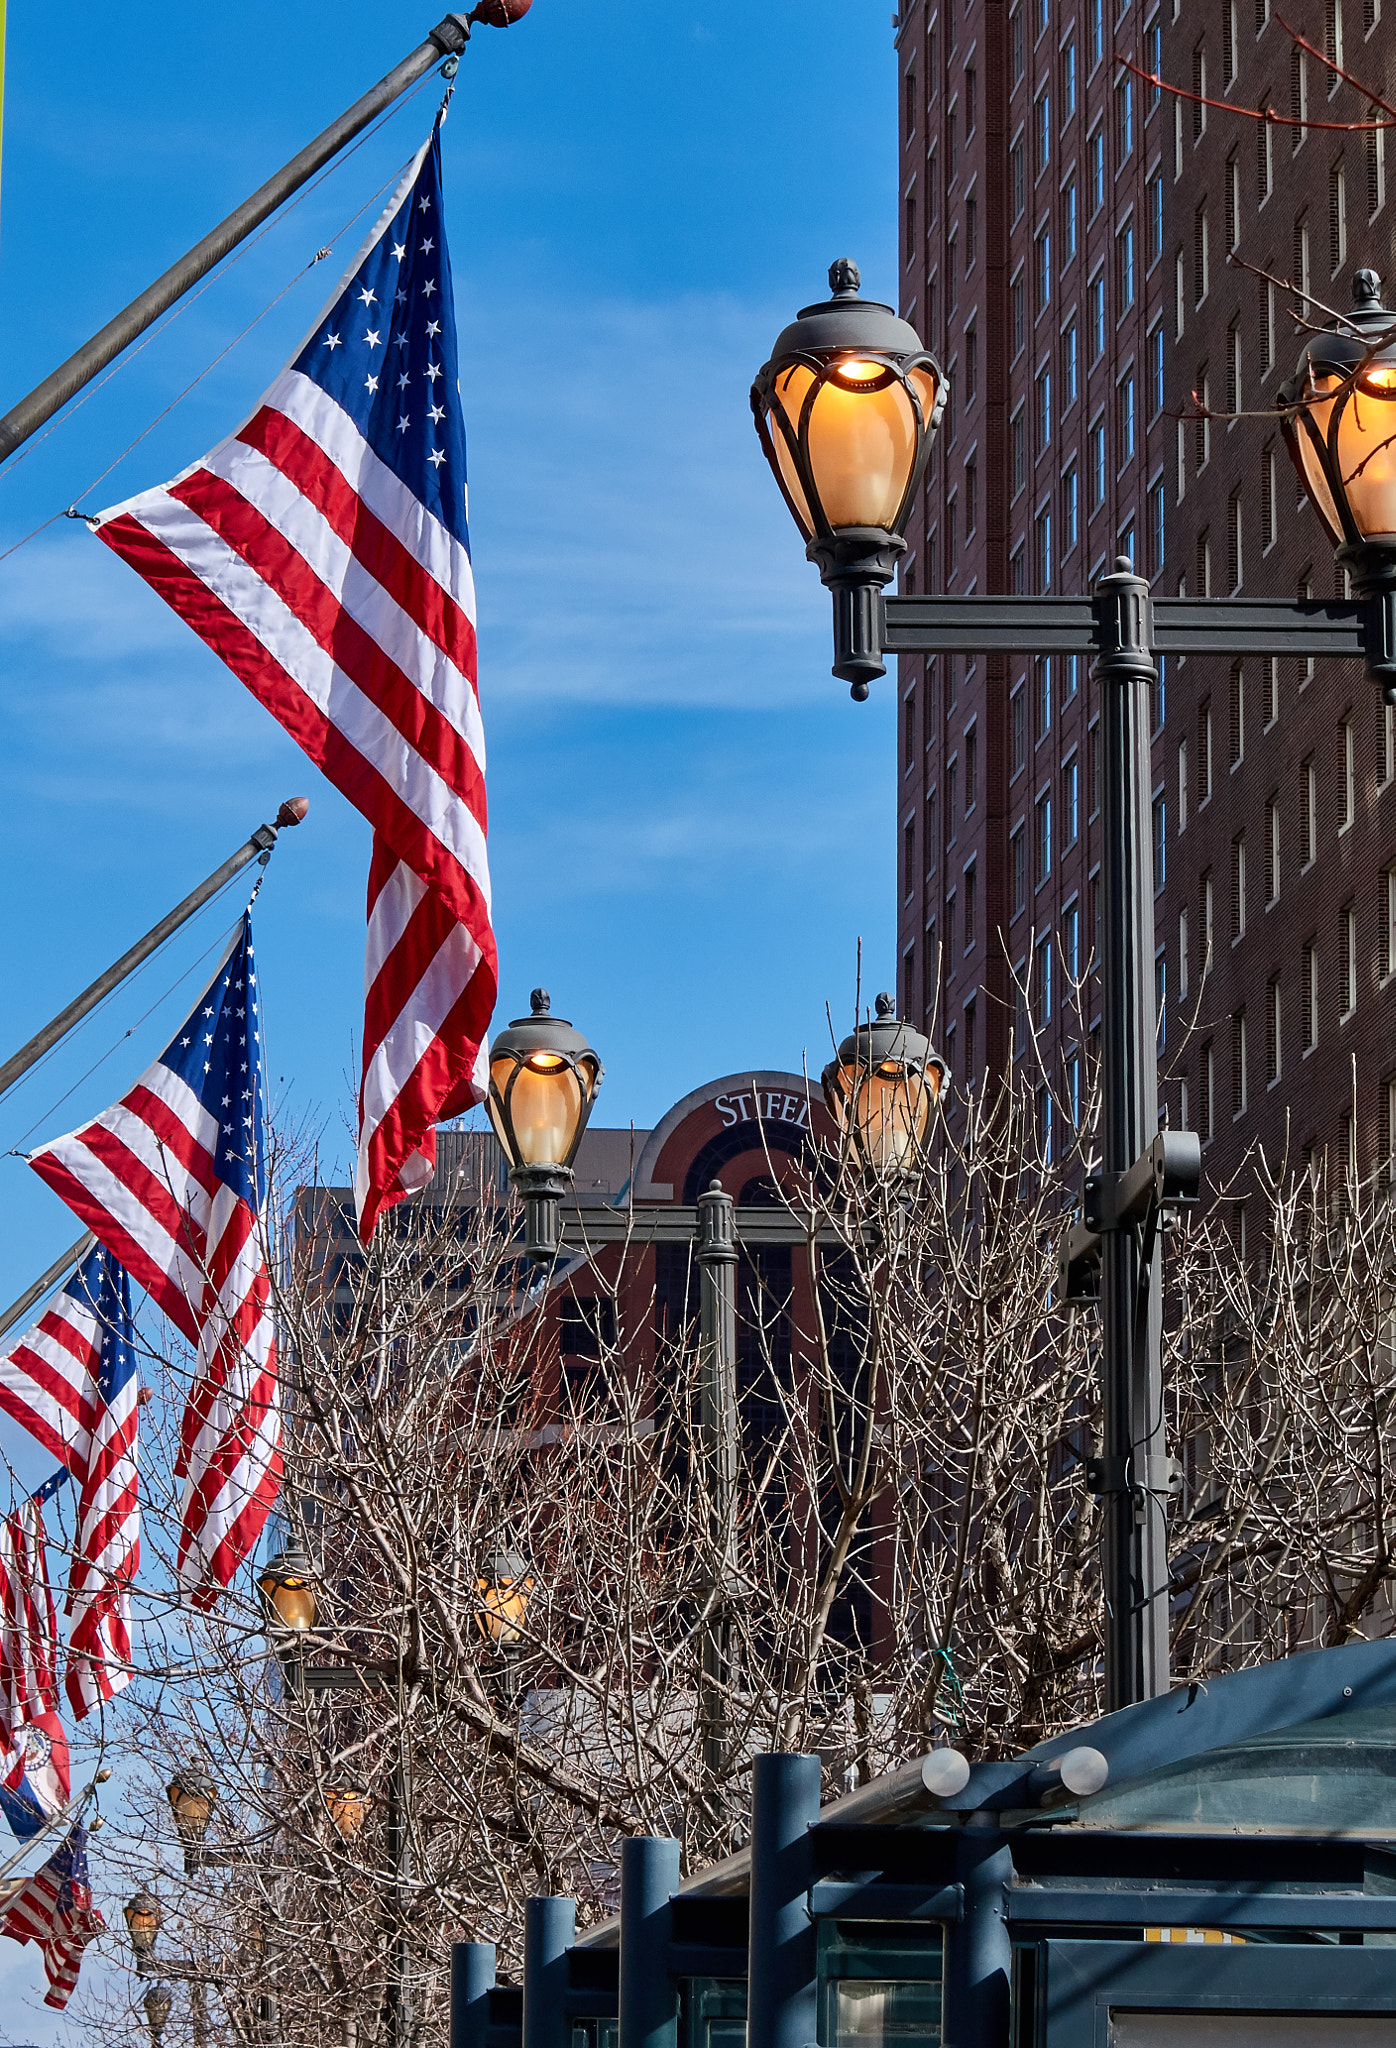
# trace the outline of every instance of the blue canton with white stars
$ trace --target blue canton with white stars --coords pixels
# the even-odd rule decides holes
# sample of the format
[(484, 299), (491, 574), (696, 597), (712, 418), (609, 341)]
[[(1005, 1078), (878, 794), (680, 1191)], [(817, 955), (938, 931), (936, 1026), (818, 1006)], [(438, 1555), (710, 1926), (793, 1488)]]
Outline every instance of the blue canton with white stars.
[(416, 181), (292, 367), (314, 381), (346, 411), (377, 456), (468, 550), (465, 435), (461, 407), (451, 268), (443, 231), (439, 125), (428, 147)]
[(78, 1269), (64, 1292), (93, 1311), (101, 1329), (101, 1351), (96, 1383), (107, 1408), (137, 1372), (129, 1279), (124, 1267), (108, 1252), (100, 1248), (93, 1251)]
[(215, 979), (159, 1061), (178, 1076), (197, 1094), (219, 1131), (215, 1161), (216, 1177), (259, 1214), (265, 1196), (265, 1171), (259, 1004), (250, 916), (244, 915), (239, 939)]

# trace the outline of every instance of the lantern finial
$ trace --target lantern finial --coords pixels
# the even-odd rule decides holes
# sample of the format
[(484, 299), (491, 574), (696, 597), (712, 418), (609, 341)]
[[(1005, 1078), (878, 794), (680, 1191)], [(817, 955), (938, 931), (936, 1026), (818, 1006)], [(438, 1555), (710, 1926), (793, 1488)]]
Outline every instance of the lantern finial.
[(856, 297), (861, 287), (861, 275), (859, 267), (853, 260), (845, 257), (836, 260), (829, 268), (828, 276), (831, 293), (835, 299)]
[(1381, 281), (1377, 272), (1370, 268), (1361, 268), (1355, 274), (1352, 281), (1352, 297), (1354, 308), (1364, 311), (1378, 304), (1380, 299)]

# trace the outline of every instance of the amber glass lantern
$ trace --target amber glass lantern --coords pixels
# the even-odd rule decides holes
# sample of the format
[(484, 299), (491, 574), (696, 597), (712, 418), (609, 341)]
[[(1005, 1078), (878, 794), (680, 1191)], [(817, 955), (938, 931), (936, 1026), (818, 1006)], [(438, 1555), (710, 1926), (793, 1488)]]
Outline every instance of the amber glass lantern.
[(571, 1166), (604, 1073), (600, 1060), (568, 1020), (552, 1016), (548, 991), (540, 988), (532, 991), (530, 1018), (514, 1020), (494, 1041), (490, 1049), (488, 1111), (509, 1165), (510, 1177), (525, 1201), (527, 1255), (541, 1263), (554, 1260), (560, 1245), (559, 1203), (572, 1184)]
[(881, 594), (906, 547), (904, 532), (946, 398), (945, 378), (913, 328), (887, 305), (859, 298), (859, 268), (842, 258), (829, 269), (831, 299), (805, 308), (780, 335), (751, 392), (757, 434), (783, 495), (834, 600), (835, 675), (850, 682), (854, 699), (866, 699), (870, 680), (885, 673), (873, 624)]
[(482, 1634), (503, 1649), (518, 1643), (534, 1581), (523, 1558), (517, 1550), (510, 1548), (498, 1551), (486, 1561), (485, 1574), (477, 1582), (482, 1606), (477, 1618)]
[(166, 1789), (181, 1840), (186, 1848), (195, 1847), (203, 1840), (218, 1797), (217, 1785), (210, 1775), (195, 1767), (186, 1767), (175, 1773)]
[(283, 1644), (314, 1629), (317, 1613), (314, 1567), (297, 1538), (292, 1535), (283, 1548), (267, 1560), (257, 1577), (268, 1631)]
[(153, 2048), (163, 2048), (164, 2035), (172, 2010), (172, 1995), (164, 1984), (155, 1984), (147, 1990), (143, 2003)]
[(1356, 597), (1376, 601), (1368, 635), (1368, 670), (1391, 701), (1396, 701), (1396, 314), (1381, 306), (1378, 274), (1363, 268), (1353, 279), (1353, 308), (1341, 330), (1327, 330), (1311, 338), (1302, 351), (1296, 373), (1279, 394), (1286, 442), (1308, 497), (1349, 574)]
[(369, 1796), (367, 1787), (359, 1779), (344, 1779), (331, 1784), (325, 1791), (325, 1805), (336, 1828), (342, 1838), (351, 1839), (361, 1832), (368, 1812)]
[(949, 1084), (948, 1070), (923, 1034), (896, 1018), (894, 998), (885, 992), (877, 997), (875, 1019), (862, 1024), (840, 1044), (835, 1058), (821, 1076), (826, 1103), (867, 1173), (874, 1177), (911, 1174), (921, 1158), (932, 1111)]
[(153, 1951), (163, 1917), (159, 1901), (143, 1886), (124, 1906), (123, 1911), (132, 1950), (140, 1970)]

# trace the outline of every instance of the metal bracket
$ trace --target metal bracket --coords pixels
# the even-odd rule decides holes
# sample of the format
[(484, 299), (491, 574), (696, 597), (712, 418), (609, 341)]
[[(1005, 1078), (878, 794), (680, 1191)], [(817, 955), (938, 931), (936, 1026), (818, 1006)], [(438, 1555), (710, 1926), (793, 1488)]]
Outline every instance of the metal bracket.
[(1094, 1496), (1138, 1492), (1174, 1494), (1180, 1491), (1183, 1479), (1183, 1466), (1177, 1458), (1165, 1455), (1143, 1455), (1133, 1458), (1096, 1456), (1086, 1459), (1086, 1490)]
[(436, 27), (429, 31), (427, 39), (439, 49), (443, 55), (461, 55), (471, 36), (471, 24), (468, 16), (454, 13), (445, 17)]
[(1089, 1175), (1083, 1185), (1083, 1221), (1071, 1227), (1062, 1242), (1059, 1265), (1061, 1295), (1068, 1305), (1089, 1305), (1099, 1300), (1099, 1262), (1102, 1236), (1163, 1215), (1173, 1216), (1198, 1204), (1201, 1174), (1201, 1145), (1195, 1132), (1163, 1130), (1126, 1173)]

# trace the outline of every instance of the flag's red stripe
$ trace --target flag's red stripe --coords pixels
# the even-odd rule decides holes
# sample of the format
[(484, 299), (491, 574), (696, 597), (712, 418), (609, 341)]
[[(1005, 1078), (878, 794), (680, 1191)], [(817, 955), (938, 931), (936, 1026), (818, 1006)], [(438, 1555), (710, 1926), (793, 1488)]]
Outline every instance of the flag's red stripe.
[[(128, 1230), (63, 1163), (42, 1152), (31, 1159), (31, 1167), (59, 1195), (189, 1339), (197, 1344), (198, 1328), (195, 1309), (173, 1277)], [(176, 1243), (182, 1241), (196, 1258), (198, 1246), (188, 1242), (193, 1233), (189, 1216), (175, 1207), (168, 1191), (113, 1134), (94, 1124), (83, 1136), (90, 1153), (109, 1169), (133, 1199), (133, 1206), (148, 1211)]]
[(127, 514), (100, 527), (98, 536), (130, 562), (277, 719), (348, 800), (358, 808), (423, 881), (444, 896), (491, 962), (496, 957), (488, 904), (476, 876), (421, 821), (389, 783), (336, 728), (234, 613), (163, 543)]
[(425, 637), (438, 647), (474, 687), (476, 667), (476, 631), (466, 612), (430, 572), (416, 560), (393, 532), (370, 510), (331, 457), (291, 419), (264, 405), (240, 432), (237, 439), (262, 453), (320, 513), (363, 568), (384, 588)]
[(465, 738), (363, 628), (295, 546), (235, 487), (205, 470), (197, 470), (170, 489), (169, 495), (196, 515), (284, 602), (335, 664), (466, 804), (484, 830), (486, 822), (485, 786), (479, 765)]

